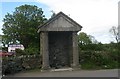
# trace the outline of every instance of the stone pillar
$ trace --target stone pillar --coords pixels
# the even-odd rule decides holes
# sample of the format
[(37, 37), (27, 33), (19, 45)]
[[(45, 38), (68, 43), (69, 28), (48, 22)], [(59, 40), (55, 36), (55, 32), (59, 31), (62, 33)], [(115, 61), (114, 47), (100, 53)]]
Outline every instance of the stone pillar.
[(76, 68), (79, 66), (79, 58), (78, 47), (78, 43), (77, 32), (73, 32), (72, 35), (72, 39), (73, 45), (72, 43), (73, 47), (72, 45), (73, 49), (73, 62), (72, 66)]
[(50, 65), (49, 67), (49, 56), (48, 43), (48, 33), (46, 32), (41, 32), (40, 35), (40, 45), (41, 49), (40, 47), (40, 52), (42, 55), (42, 69), (47, 70), (45, 69), (49, 69)]

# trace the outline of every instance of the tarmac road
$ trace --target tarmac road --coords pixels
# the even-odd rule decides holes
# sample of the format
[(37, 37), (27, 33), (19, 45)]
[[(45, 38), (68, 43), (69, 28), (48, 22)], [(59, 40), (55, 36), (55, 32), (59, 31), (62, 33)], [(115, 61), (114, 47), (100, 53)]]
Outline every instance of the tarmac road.
[(38, 71), (34, 72), (30, 72), (18, 73), (14, 75), (8, 76), (11, 77), (118, 77), (118, 69), (108, 69), (106, 70), (81, 70), (77, 71), (79, 70), (75, 71), (62, 71), (48, 72), (42, 72)]

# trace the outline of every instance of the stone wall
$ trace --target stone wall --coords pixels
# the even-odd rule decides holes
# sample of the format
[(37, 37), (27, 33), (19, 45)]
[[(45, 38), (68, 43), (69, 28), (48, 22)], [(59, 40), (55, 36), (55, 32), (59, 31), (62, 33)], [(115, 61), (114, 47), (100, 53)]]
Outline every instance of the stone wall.
[(41, 68), (41, 56), (39, 55), (28, 55), (26, 56), (22, 56), (8, 57), (3, 57), (2, 61), (3, 59), (2, 64), (2, 74), (6, 74), (4, 75), (8, 74), (12, 74), (20, 71), (30, 70), (31, 69)]
[(66, 67), (70, 66), (71, 60), (70, 62), (72, 55), (72, 32), (49, 32), (48, 35), (49, 33), (48, 37), (49, 41), (49, 57), (50, 61), (49, 59), (50, 63), (50, 67), (60, 68), (61, 67)]

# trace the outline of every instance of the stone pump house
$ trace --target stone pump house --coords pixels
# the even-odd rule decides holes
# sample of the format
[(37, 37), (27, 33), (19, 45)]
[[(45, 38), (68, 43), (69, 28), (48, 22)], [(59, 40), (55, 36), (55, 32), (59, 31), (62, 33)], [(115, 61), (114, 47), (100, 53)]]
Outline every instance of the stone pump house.
[(69, 17), (62, 12), (60, 12), (54, 16), (50, 19), (44, 24), (41, 27), (40, 25), (38, 31), (40, 35), (40, 52), (42, 55), (42, 67), (43, 69), (56, 68), (68, 67), (72, 67), (74, 68), (79, 66), (79, 60), (78, 49), (77, 32), (81, 30), (82, 26), (80, 25)]

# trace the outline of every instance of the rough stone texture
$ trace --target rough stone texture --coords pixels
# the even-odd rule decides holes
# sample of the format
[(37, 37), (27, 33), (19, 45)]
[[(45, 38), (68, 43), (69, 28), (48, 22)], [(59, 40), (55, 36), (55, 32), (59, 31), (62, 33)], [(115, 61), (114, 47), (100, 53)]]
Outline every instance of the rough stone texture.
[(2, 65), (2, 75), (4, 75), (16, 73), (22, 71), (31, 70), (32, 69), (41, 68), (41, 56), (39, 55), (26, 55), (22, 56), (16, 56), (12, 57), (14, 56), (8, 57), (3, 57), (2, 62), (3, 60)]
[(78, 67), (79, 65), (79, 58), (78, 49), (78, 45), (77, 32), (73, 32), (72, 34), (73, 36), (72, 37), (73, 41), (72, 39), (73, 45), (73, 65), (71, 66), (75, 67)]
[(72, 32), (49, 32), (49, 51), (50, 55), (49, 53), (50, 59), (50, 66), (53, 67), (59, 68), (64, 66), (65, 67), (69, 67), (71, 62), (70, 63), (71, 58), (69, 57), (71, 57), (72, 49)]
[(43, 59), (42, 65), (43, 70), (44, 69), (48, 69), (49, 67), (49, 56), (48, 43), (48, 33), (46, 32), (41, 32), (40, 37), (40, 42), (41, 50), (40, 50), (42, 54), (42, 61)]
[(43, 31), (80, 31), (82, 27), (81, 25), (80, 25), (76, 22), (66, 15), (63, 13), (61, 12), (59, 13), (45, 23), (44, 25), (40, 26), (39, 27), (38, 32)]
[(41, 49), (40, 47), (41, 51), (40, 52), (42, 53), (43, 61), (43, 68), (45, 69), (49, 68), (49, 64), (50, 66), (50, 67), (54, 68), (69, 67), (77, 67), (79, 64), (78, 53), (77, 36), (77, 32), (81, 30), (82, 26), (80, 25), (69, 17), (63, 13), (61, 12), (60, 12), (57, 14), (46, 22), (46, 23), (41, 26), (39, 26), (38, 32), (40, 33), (40, 37)]

